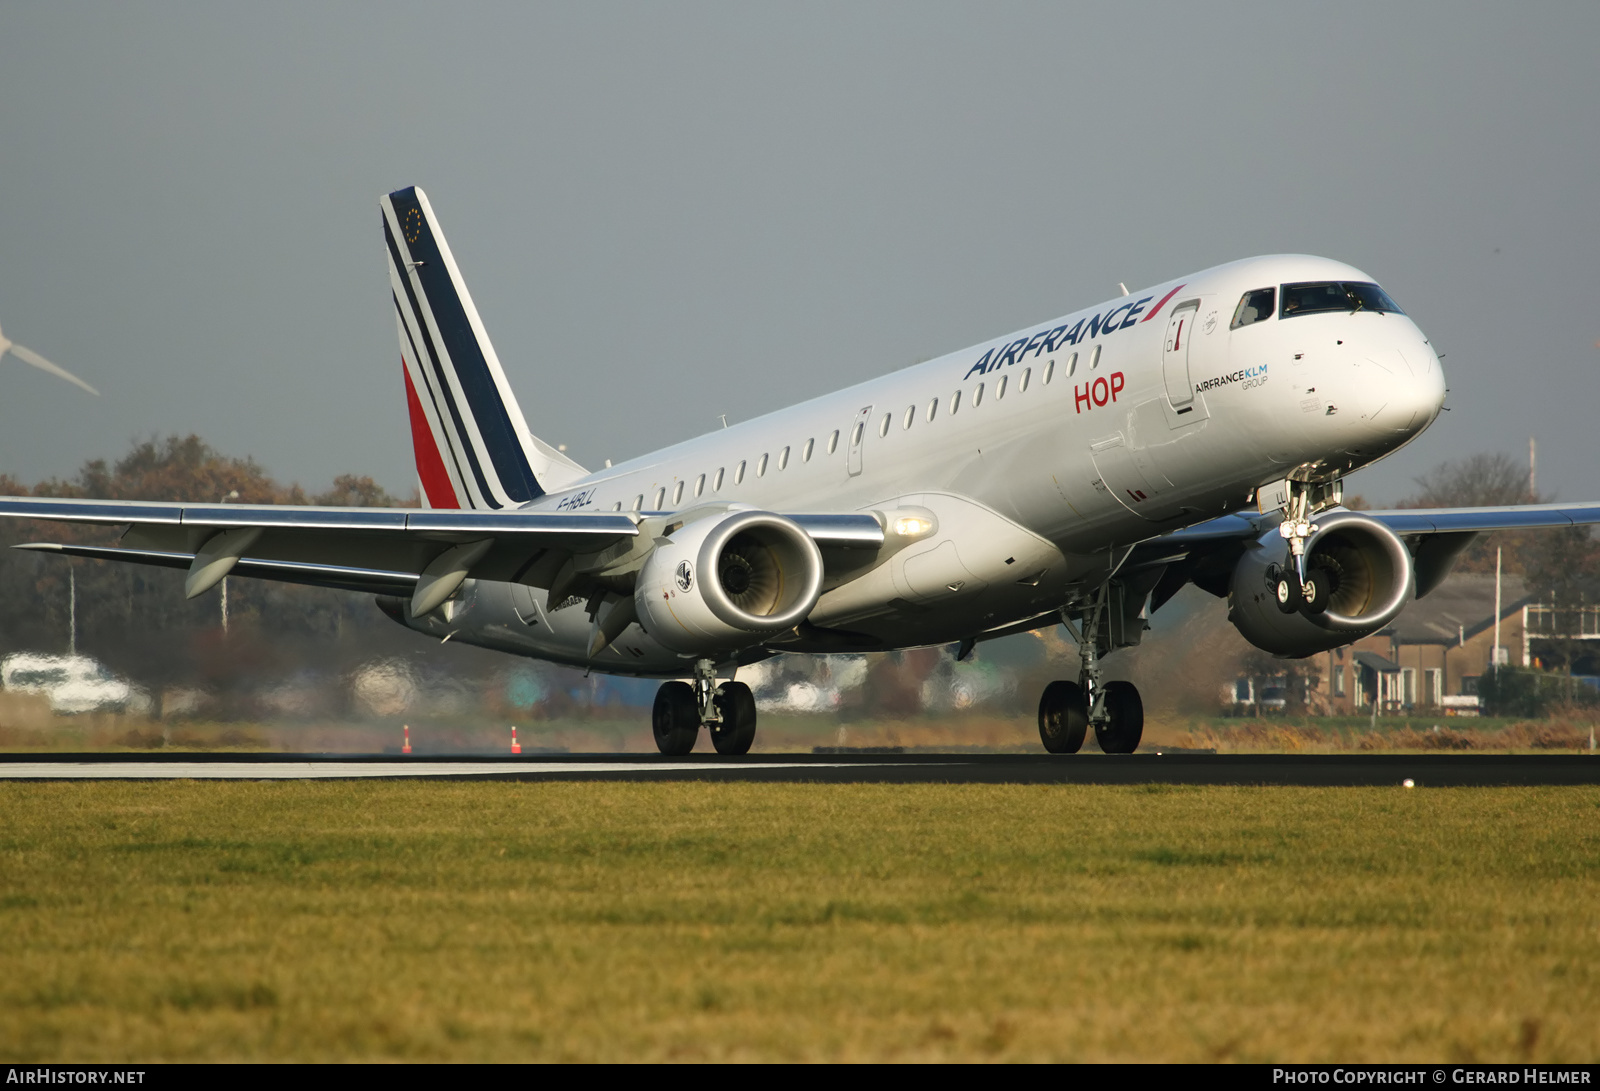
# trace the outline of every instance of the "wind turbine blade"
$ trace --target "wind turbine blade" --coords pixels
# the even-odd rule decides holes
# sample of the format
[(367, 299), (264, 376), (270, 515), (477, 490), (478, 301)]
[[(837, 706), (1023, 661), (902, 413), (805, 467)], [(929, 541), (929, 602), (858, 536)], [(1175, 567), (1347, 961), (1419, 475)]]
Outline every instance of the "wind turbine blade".
[(33, 366), (72, 383), (97, 396), (100, 392), (89, 384), (57, 365), (47, 360), (32, 350), (14, 343), (8, 348), (12, 355)]

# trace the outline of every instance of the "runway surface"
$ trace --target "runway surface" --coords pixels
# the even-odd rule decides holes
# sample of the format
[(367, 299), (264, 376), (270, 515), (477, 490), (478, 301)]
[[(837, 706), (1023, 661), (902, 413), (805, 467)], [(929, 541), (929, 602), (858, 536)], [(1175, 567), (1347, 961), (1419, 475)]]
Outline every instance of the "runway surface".
[(651, 755), (526, 755), (518, 757), (468, 757), (223, 754), (184, 754), (0, 754), (0, 780), (255, 780), (444, 778), (518, 780), (729, 781), (791, 783), (937, 783), (1301, 785), (1317, 786), (1400, 785), (1409, 778), (1419, 787), (1600, 784), (1600, 757), (1583, 754), (1521, 755), (1450, 754), (1434, 755), (1236, 755), (1144, 753), (1132, 755), (860, 754), (847, 753), (766, 755), (726, 758), (712, 754), (673, 759)]

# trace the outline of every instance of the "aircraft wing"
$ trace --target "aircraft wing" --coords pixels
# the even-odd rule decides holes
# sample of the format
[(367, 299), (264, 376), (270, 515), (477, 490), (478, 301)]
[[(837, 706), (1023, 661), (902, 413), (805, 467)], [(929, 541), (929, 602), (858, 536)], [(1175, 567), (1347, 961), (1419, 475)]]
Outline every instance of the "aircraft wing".
[[(1418, 598), (1434, 587), (1447, 574), (1456, 554), (1478, 534), (1497, 531), (1562, 528), (1600, 524), (1600, 503), (1579, 503), (1478, 507), (1369, 510), (1358, 513), (1382, 523), (1409, 543), (1419, 559), (1428, 551), (1440, 553), (1444, 561), (1418, 589)], [(1151, 609), (1159, 607), (1189, 581), (1217, 596), (1225, 595), (1233, 567), (1246, 544), (1273, 530), (1281, 518), (1275, 510), (1264, 514), (1243, 512), (1226, 515), (1136, 544), (1122, 567), (1123, 571), (1168, 566), (1154, 590)]]
[[(163, 503), (47, 498), (2, 497), (0, 516), (85, 524), (128, 526), (115, 546), (29, 542), (16, 548), (188, 570), (187, 592), (193, 597), (230, 574), (373, 593), (413, 596), (414, 613), (424, 613), (468, 577), (553, 587), (575, 561), (601, 566), (666, 528), (664, 516), (613, 512), (483, 511)], [(884, 533), (874, 517), (863, 514), (788, 515), (824, 549), (878, 548)]]
[(1367, 511), (1362, 513), (1383, 523), (1402, 536), (1425, 534), (1499, 531), (1529, 529), (1543, 529), (1600, 524), (1600, 503), (1580, 503), (1427, 509), (1394, 509)]
[[(1358, 513), (1381, 522), (1402, 537), (1439, 534), (1474, 533), (1529, 529), (1545, 529), (1600, 524), (1600, 503), (1578, 503), (1481, 507), (1397, 509), (1369, 510)], [(1185, 551), (1210, 544), (1256, 538), (1279, 522), (1277, 511), (1265, 513), (1244, 512), (1228, 514), (1142, 542), (1135, 554), (1174, 551)]]

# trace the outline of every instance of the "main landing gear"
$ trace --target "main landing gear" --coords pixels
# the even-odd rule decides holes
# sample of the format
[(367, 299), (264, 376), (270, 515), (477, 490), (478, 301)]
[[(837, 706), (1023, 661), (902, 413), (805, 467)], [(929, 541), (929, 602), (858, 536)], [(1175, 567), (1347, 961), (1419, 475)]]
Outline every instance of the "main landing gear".
[(1052, 753), (1075, 753), (1081, 748), (1090, 726), (1094, 727), (1097, 743), (1107, 754), (1130, 754), (1136, 750), (1143, 734), (1143, 706), (1136, 686), (1126, 681), (1102, 682), (1101, 659), (1105, 650), (1105, 620), (1111, 589), (1103, 586), (1086, 614), (1080, 615), (1081, 630), (1064, 609), (1061, 619), (1080, 647), (1082, 663), (1078, 682), (1054, 681), (1047, 686), (1041, 698), (1038, 716), (1040, 736), (1046, 750)]
[(706, 727), (717, 753), (727, 755), (741, 755), (748, 752), (755, 736), (757, 712), (753, 696), (748, 686), (735, 680), (717, 685), (713, 662), (703, 659), (696, 662), (693, 684), (681, 681), (667, 681), (658, 690), (652, 713), (652, 731), (660, 753), (671, 756), (683, 756), (693, 751), (701, 726)]

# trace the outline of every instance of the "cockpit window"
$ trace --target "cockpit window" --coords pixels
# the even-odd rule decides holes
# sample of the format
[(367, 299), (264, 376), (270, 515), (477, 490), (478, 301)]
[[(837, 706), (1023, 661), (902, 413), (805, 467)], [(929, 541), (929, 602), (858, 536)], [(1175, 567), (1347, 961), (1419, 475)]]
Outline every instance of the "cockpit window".
[(1353, 282), (1345, 285), (1353, 297), (1361, 303), (1361, 309), (1386, 313), (1403, 313), (1396, 303), (1376, 284)]
[(1276, 289), (1270, 287), (1246, 292), (1241, 299), (1230, 327), (1235, 329), (1270, 318), (1273, 314), (1276, 294)]
[(1358, 282), (1307, 282), (1282, 285), (1281, 318), (1313, 313), (1370, 311), (1380, 313), (1403, 313), (1387, 294), (1375, 284)]

